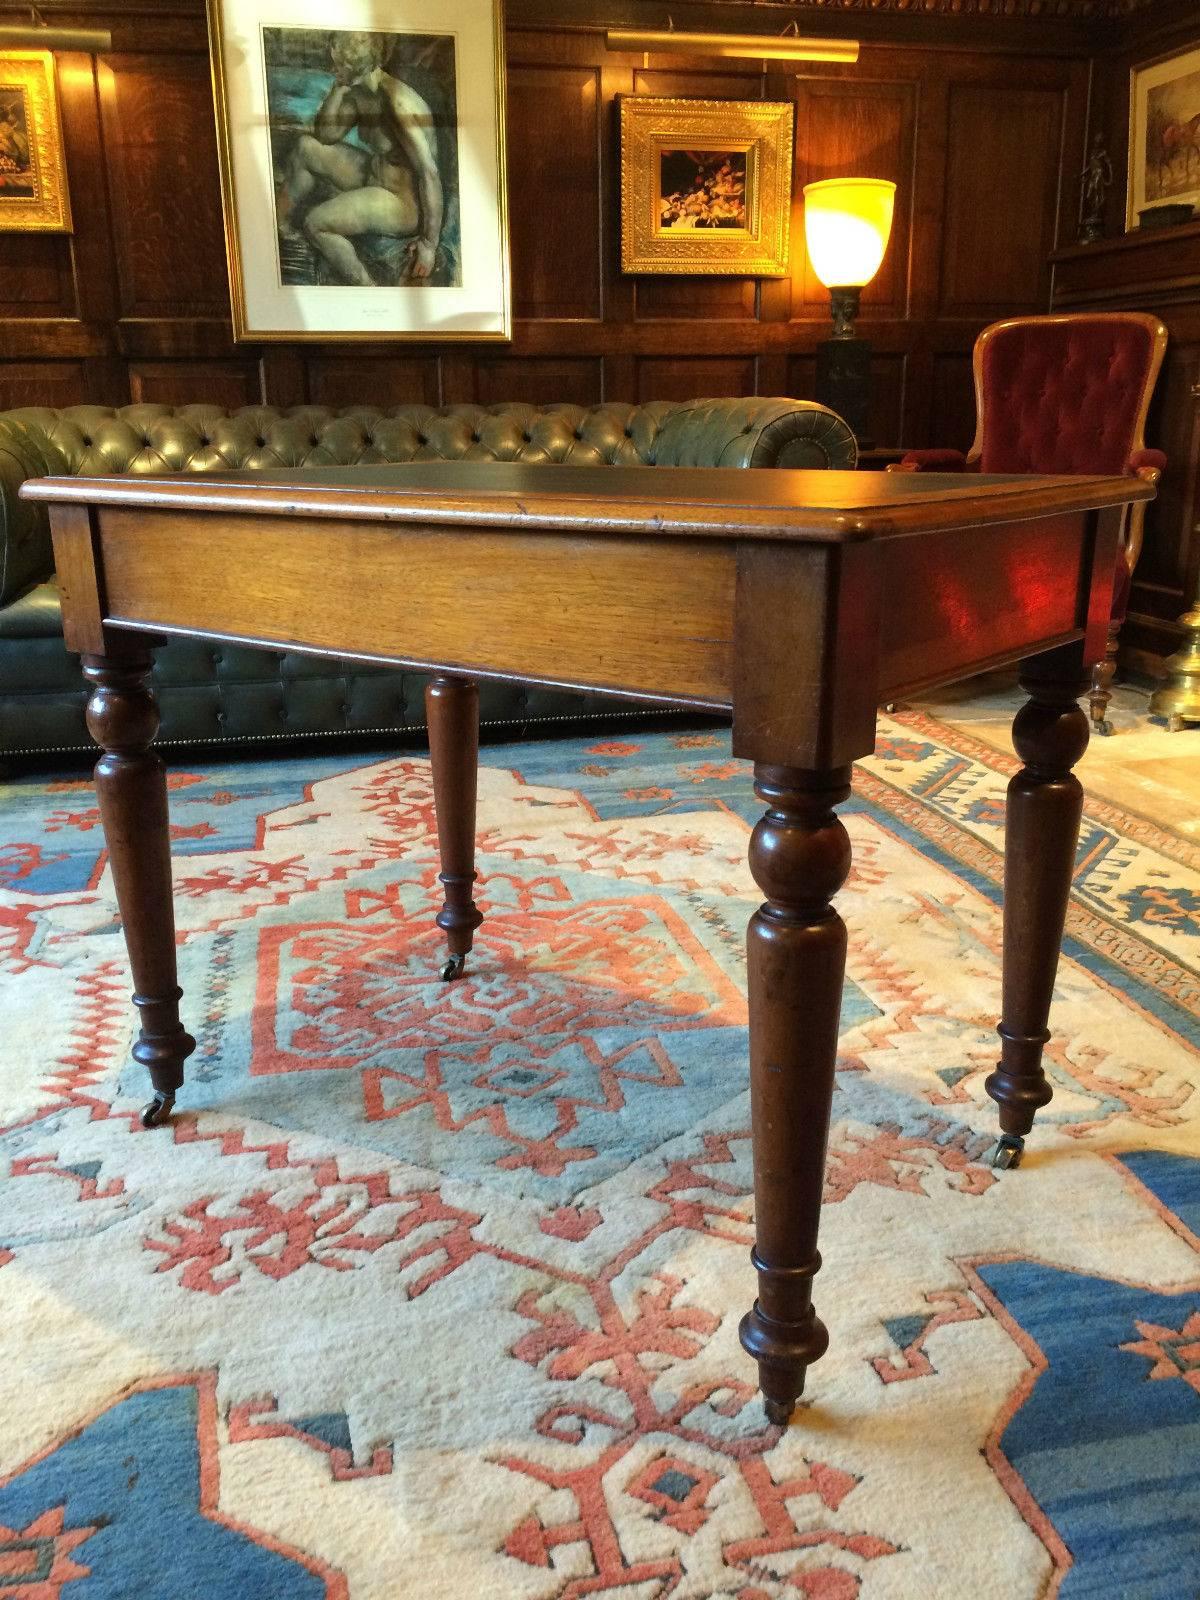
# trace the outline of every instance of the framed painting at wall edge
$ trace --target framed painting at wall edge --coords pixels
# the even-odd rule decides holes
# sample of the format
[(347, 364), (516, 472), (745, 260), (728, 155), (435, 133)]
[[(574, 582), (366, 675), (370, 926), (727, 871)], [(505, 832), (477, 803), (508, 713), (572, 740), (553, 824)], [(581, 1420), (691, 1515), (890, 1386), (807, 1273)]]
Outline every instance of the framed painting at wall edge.
[(70, 231), (72, 227), (58, 102), (54, 59), (49, 51), (0, 50), (0, 231)]
[(333, 29), (325, 0), (207, 0), (234, 337), (246, 341), (500, 341), (512, 337), (505, 174), (503, 42), (500, 0), (440, 0), (435, 15), (418, 0), (390, 0), (385, 12), (372, 0), (340, 0)]
[(620, 96), (621, 268), (627, 274), (725, 274), (747, 276), (783, 276), (788, 271), (794, 111), (792, 102), (721, 101), (640, 96)]
[(1138, 227), (1138, 212), (1157, 204), (1200, 204), (1200, 47), (1133, 67), (1130, 80), (1129, 180), (1126, 230)]

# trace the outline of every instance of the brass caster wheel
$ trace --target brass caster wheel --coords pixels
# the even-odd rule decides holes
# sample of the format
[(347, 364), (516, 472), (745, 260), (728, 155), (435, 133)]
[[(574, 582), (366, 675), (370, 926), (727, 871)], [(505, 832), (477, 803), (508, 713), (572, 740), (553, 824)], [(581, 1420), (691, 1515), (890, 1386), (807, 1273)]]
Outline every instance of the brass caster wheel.
[(464, 974), (466, 955), (460, 954), (451, 956), (442, 968), (441, 977), (443, 981), (449, 982), (459, 978)]
[(158, 1090), (151, 1101), (140, 1112), (140, 1123), (145, 1129), (161, 1125), (169, 1119), (174, 1103), (174, 1097)]
[(1113, 726), (1111, 722), (1105, 719), (1092, 724), (1092, 731), (1096, 736), (1107, 737), (1113, 734)]
[(1186, 724), (1185, 720), (1181, 715), (1173, 714), (1168, 718), (1167, 725), (1167, 731), (1173, 733), (1184, 731)]
[(794, 1410), (794, 1402), (783, 1401), (764, 1396), (764, 1408), (768, 1422), (776, 1426), (787, 1427)]
[(991, 1164), (994, 1169), (1003, 1170), (1015, 1169), (1020, 1165), (1024, 1150), (1024, 1139), (1018, 1135), (1002, 1134), (998, 1140), (992, 1154)]

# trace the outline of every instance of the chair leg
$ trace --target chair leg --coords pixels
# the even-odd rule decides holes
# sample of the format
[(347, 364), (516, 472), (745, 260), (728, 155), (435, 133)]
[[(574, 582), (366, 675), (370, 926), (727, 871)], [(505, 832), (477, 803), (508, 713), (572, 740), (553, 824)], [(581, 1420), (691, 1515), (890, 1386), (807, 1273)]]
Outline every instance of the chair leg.
[(473, 937), (483, 918), (473, 899), (478, 757), (478, 686), (471, 680), (439, 675), (426, 685), (426, 708), (441, 864), (440, 880), (445, 892), (444, 904), (435, 921), (447, 936), (448, 959), (441, 972), (447, 982), (462, 975)]
[(1089, 706), (1093, 732), (1102, 736), (1110, 735), (1113, 730), (1106, 713), (1112, 697), (1112, 687), (1116, 671), (1119, 636), (1121, 622), (1115, 619), (1110, 622), (1104, 657), (1093, 666), (1089, 698)]

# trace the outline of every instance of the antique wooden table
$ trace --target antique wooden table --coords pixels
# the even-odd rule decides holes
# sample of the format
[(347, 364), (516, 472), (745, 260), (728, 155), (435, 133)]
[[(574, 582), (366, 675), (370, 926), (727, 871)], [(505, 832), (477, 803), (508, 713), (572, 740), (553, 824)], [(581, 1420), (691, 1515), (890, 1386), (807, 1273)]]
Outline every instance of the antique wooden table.
[(742, 1345), (756, 1360), (769, 1417), (785, 1422), (828, 1338), (811, 1299), (846, 947), (845, 926), (829, 903), (850, 870), (849, 839), (833, 808), (850, 794), (851, 762), (872, 752), (879, 703), (1017, 659), (1028, 698), (1013, 727), (1022, 766), (1008, 792), (1001, 1059), (986, 1088), (999, 1107), (998, 1165), (1014, 1165), (1036, 1111), (1052, 1097), (1041, 1063), (1083, 798), (1072, 769), (1088, 743), (1088, 719), (1076, 702), (1104, 648), (1124, 504), (1153, 494), (1136, 479), (904, 475), (703, 469), (537, 467), (463, 463), (176, 478), (46, 478), (25, 485), (26, 498), (49, 502), (67, 639), (92, 684), (88, 724), (102, 751), (95, 779), (141, 1018), (133, 1056), (148, 1068), (156, 1092), (146, 1124), (168, 1115), (194, 1042), (180, 1024), (164, 765), (150, 749), (158, 718), (147, 680), (156, 635), (180, 634), (431, 668), (428, 713), (450, 959), (444, 976), (460, 973), (480, 916), (472, 901), (479, 676), (578, 686), (676, 706), (733, 710), (733, 752), (754, 762), (756, 792), (767, 807), (749, 842), (750, 869), (766, 899), (748, 923), (748, 975), (758, 1297), (740, 1325)]

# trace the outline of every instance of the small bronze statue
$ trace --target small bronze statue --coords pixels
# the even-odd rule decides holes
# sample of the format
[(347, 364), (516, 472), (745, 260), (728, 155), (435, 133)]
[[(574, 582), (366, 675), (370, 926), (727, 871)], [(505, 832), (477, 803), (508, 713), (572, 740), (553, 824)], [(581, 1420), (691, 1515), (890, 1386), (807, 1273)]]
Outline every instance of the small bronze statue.
[(1104, 146), (1104, 135), (1098, 131), (1093, 138), (1090, 155), (1083, 173), (1079, 243), (1095, 242), (1105, 236), (1104, 219), (1106, 195), (1113, 182), (1113, 168)]

